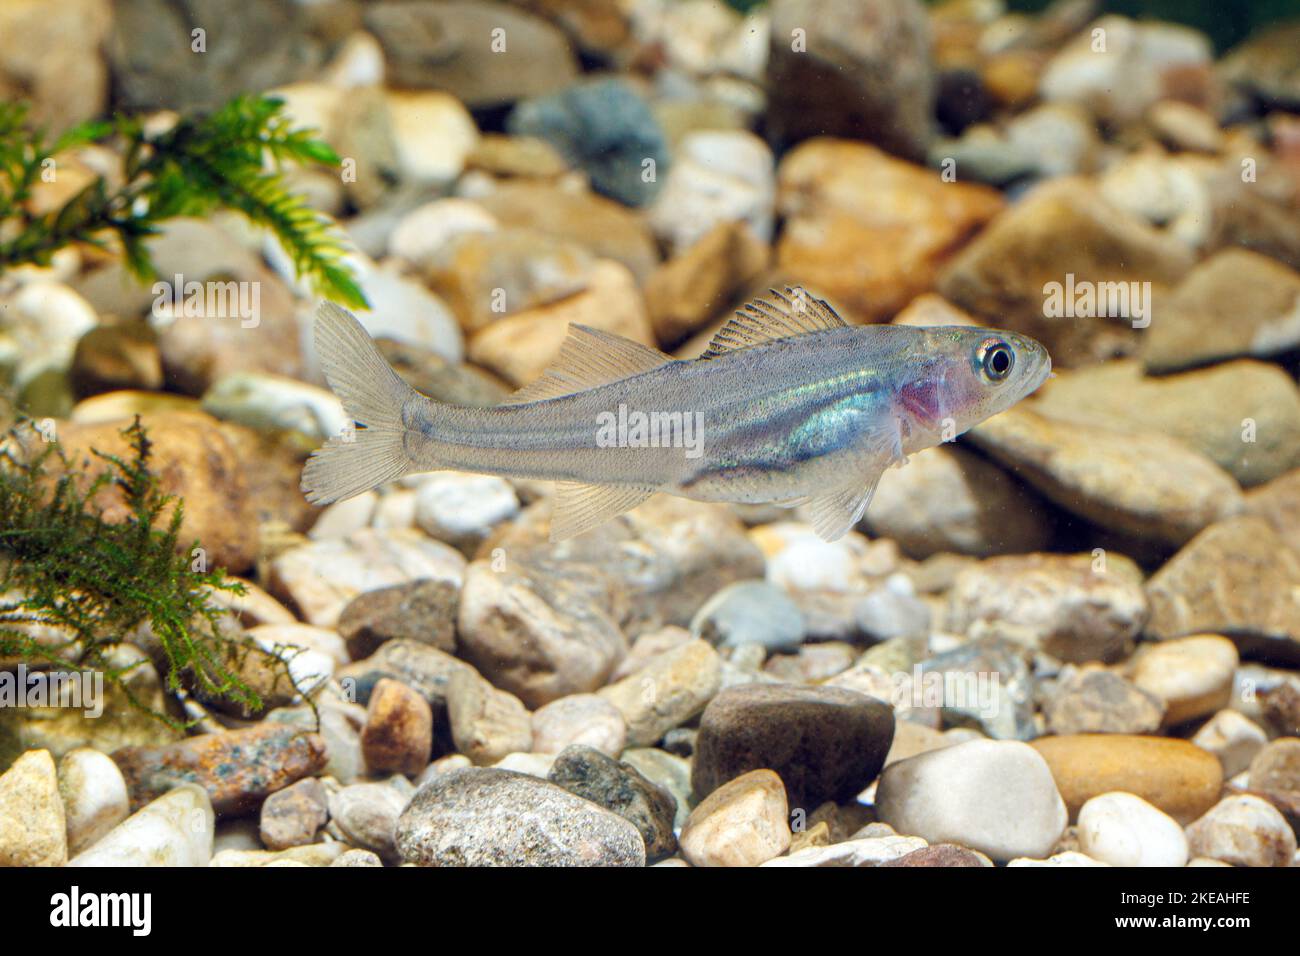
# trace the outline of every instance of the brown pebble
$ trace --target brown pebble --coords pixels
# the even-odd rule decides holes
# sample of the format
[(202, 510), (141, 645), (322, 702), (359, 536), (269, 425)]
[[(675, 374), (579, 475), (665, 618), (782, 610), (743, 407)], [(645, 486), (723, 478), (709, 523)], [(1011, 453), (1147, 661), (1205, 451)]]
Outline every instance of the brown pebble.
[(382, 677), (375, 685), (370, 695), (366, 722), (361, 734), (362, 751), (368, 768), (374, 773), (394, 772), (412, 776), (419, 774), (431, 761), (433, 730), (433, 715), (430, 706), (420, 694), (400, 681)]
[(172, 744), (157, 746), (128, 746), (112, 754), (128, 785), (134, 811), (182, 783), (193, 782), (207, 790), (217, 815), (236, 816), (256, 810), (266, 796), (302, 778), (320, 773), (328, 759), (323, 737), (287, 724), (268, 723), (256, 727), (197, 736)]

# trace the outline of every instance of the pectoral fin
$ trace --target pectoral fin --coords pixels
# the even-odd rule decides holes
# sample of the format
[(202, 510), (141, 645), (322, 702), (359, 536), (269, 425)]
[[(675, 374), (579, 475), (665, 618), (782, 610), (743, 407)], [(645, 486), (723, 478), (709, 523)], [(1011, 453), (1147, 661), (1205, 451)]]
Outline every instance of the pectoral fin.
[(653, 488), (568, 482), (558, 482), (552, 508), (550, 540), (555, 543), (576, 536), (634, 508), (653, 495)]
[(813, 529), (824, 541), (835, 541), (842, 537), (863, 518), (876, 489), (881, 474), (877, 473), (868, 478), (865, 484), (858, 482), (847, 484), (829, 493), (811, 497), (808, 503), (808, 515)]

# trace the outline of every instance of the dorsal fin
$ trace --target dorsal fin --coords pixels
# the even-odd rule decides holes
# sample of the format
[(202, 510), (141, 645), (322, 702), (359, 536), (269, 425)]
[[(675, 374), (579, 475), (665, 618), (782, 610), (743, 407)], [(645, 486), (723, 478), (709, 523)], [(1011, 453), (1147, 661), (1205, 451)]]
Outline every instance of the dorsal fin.
[(573, 323), (555, 361), (538, 379), (509, 396), (503, 404), (520, 404), (568, 395), (654, 369), (675, 360), (658, 350), (608, 332)]
[(786, 286), (784, 293), (771, 289), (769, 297), (760, 297), (748, 303), (731, 318), (713, 338), (701, 358), (709, 359), (728, 352), (772, 341), (846, 326), (847, 324), (826, 301), (813, 297), (804, 288)]

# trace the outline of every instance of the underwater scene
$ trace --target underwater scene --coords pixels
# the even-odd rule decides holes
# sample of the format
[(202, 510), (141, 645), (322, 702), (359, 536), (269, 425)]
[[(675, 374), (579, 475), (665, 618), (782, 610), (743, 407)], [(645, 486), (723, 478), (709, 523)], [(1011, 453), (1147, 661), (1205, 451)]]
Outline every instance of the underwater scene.
[[(455, 867), (1224, 868), (1192, 886), (1238, 888), (1230, 870), (1300, 865), (1300, 3), (942, 0), (0, 0), (0, 867)], [(59, 879), (51, 926), (148, 925)], [(1172, 914), (1176, 926), (1245, 926), (1264, 905), (1228, 895)], [(1133, 876), (1099, 899), (1098, 919), (1153, 912)], [(961, 892), (1005, 900), (1004, 873)], [(1055, 901), (1054, 876), (1020, 891)]]

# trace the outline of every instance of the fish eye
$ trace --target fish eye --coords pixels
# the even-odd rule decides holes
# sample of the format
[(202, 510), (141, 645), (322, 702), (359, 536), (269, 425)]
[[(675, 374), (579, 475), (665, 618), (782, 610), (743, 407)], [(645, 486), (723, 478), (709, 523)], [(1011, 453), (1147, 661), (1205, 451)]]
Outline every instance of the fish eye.
[(1009, 376), (1014, 364), (1014, 352), (1005, 342), (995, 341), (982, 346), (980, 350), (982, 371), (990, 381), (997, 382), (1003, 381)]

